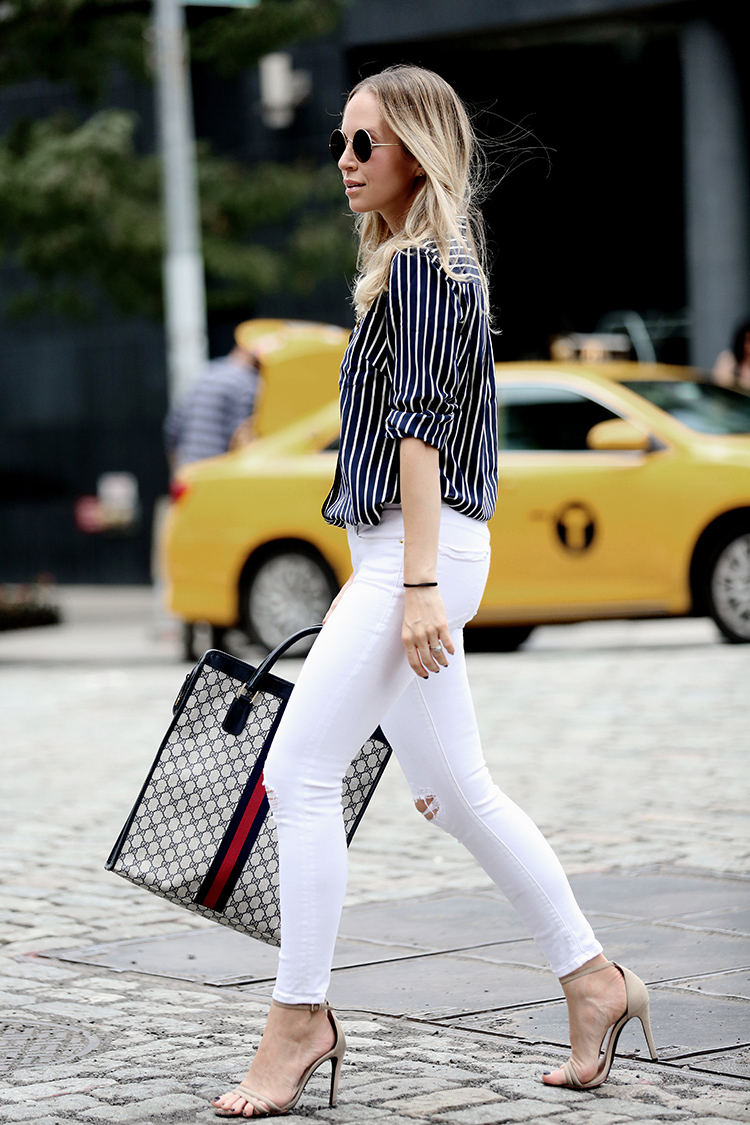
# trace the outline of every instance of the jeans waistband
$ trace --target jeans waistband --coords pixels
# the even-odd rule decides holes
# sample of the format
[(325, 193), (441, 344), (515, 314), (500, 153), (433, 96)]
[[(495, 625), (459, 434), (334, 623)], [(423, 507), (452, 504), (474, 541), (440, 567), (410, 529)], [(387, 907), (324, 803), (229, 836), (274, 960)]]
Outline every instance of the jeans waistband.
[[(403, 539), (404, 529), (402, 509), (400, 505), (385, 505), (380, 523), (373, 525), (365, 524), (347, 525), (348, 535), (366, 539)], [(456, 531), (478, 537), (489, 543), (490, 535), (486, 522), (477, 520), (463, 514), (443, 502), (441, 506), (441, 537), (445, 532)]]

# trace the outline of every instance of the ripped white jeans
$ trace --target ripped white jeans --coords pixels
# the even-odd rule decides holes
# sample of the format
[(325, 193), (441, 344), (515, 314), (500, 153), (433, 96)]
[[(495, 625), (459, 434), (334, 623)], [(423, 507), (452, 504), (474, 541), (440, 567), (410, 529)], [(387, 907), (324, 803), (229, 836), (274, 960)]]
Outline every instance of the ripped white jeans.
[(456, 651), (447, 668), (422, 680), (409, 667), (401, 640), (403, 612), (403, 522), (400, 508), (387, 509), (379, 526), (348, 529), (355, 578), (308, 654), (263, 771), (278, 833), (280, 865), (281, 946), (274, 998), (285, 1003), (319, 1003), (325, 999), (347, 877), (347, 853), (341, 807), (341, 781), (353, 757), (375, 728), (381, 725), (409, 782), (415, 802), (439, 826), (461, 840), (517, 910), (558, 976), (566, 975), (598, 954), (602, 949), (575, 900), (558, 859), (532, 820), (493, 784), (483, 756), (467, 679), (463, 649), (463, 626), (477, 611), (489, 568), (489, 535), (486, 525), (442, 505), (437, 575)]

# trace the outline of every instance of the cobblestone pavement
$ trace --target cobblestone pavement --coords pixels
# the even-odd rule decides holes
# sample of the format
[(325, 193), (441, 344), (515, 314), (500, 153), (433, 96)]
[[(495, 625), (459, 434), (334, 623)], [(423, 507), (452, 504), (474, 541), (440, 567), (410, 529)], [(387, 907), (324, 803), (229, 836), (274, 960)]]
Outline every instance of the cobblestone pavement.
[[(185, 675), (174, 630), (152, 610), (149, 591), (82, 588), (62, 591), (68, 617), (65, 626), (0, 635), (0, 704), (2, 724), (0, 1012), (10, 1050), (0, 1122), (196, 1122), (214, 1120), (204, 1100), (237, 1078), (262, 1025), (263, 1008), (240, 991), (40, 959), (39, 951), (183, 931), (211, 925), (121, 882), (101, 868), (171, 716), (171, 702)], [(526, 650), (515, 654), (474, 654), (468, 662), (488, 760), (497, 782), (538, 821), (572, 874), (656, 864), (718, 872), (749, 873), (747, 730), (750, 647), (722, 645), (709, 621), (591, 624), (538, 630)], [(356, 1012), (345, 1020), (351, 1046), (343, 1073), (338, 1110), (325, 1109), (324, 1078), (316, 1078), (300, 1104), (301, 1114), (332, 1122), (441, 1122), (472, 1125), (517, 1121), (604, 1125), (640, 1120), (702, 1122), (750, 1121), (746, 1084), (730, 1079), (707, 1080), (680, 1069), (622, 1061), (605, 1087), (593, 1094), (547, 1090), (539, 1083), (538, 1070), (556, 1061), (556, 1050), (517, 1046), (498, 1037)], [(350, 904), (488, 886), (471, 859), (413, 811), (404, 781), (394, 764), (388, 769), (351, 851)], [(286, 660), (280, 674), (293, 678), (300, 663)]]

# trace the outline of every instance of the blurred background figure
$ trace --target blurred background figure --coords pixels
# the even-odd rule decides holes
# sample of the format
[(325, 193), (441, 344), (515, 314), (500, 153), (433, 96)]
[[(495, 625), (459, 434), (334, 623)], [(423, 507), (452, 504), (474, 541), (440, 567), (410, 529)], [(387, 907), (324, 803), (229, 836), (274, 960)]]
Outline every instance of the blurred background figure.
[(237, 344), (227, 356), (209, 361), (195, 384), (184, 398), (172, 405), (165, 420), (164, 433), (167, 454), (172, 474), (183, 464), (216, 456), (248, 443), (252, 433), (251, 418), (256, 400), (259, 378), (259, 367), (256, 355)]
[[(188, 463), (220, 455), (248, 443), (252, 436), (252, 419), (259, 383), (259, 365), (257, 355), (237, 343), (228, 355), (209, 361), (186, 396), (171, 406), (164, 423), (165, 445), (171, 473)], [(183, 625), (183, 646), (186, 657), (191, 660), (197, 658), (195, 628), (191, 622)], [(211, 627), (211, 646), (217, 648), (225, 647), (226, 629)], [(154, 540), (161, 543), (165, 511), (157, 513)], [(157, 598), (160, 605), (162, 584), (156, 576)], [(162, 567), (157, 563), (157, 575)]]
[(735, 331), (731, 349), (723, 350), (718, 356), (713, 367), (713, 377), (715, 382), (722, 386), (750, 393), (750, 318), (746, 318)]
[(236, 344), (230, 353), (219, 359), (209, 360), (196, 383), (185, 397), (172, 405), (164, 423), (164, 442), (172, 473), (190, 461), (201, 461), (247, 444), (252, 436), (252, 415), (259, 382), (259, 365), (255, 354)]

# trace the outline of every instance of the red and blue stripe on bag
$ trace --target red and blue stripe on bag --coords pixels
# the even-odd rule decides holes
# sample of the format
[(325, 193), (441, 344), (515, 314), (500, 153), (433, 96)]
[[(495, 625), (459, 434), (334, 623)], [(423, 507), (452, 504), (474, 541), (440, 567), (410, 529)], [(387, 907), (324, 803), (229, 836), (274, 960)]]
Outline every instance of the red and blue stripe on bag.
[(266, 818), (269, 804), (263, 781), (263, 767), (284, 709), (283, 702), (278, 710), (273, 723), (214, 859), (195, 897), (196, 904), (220, 912), (224, 910)]

